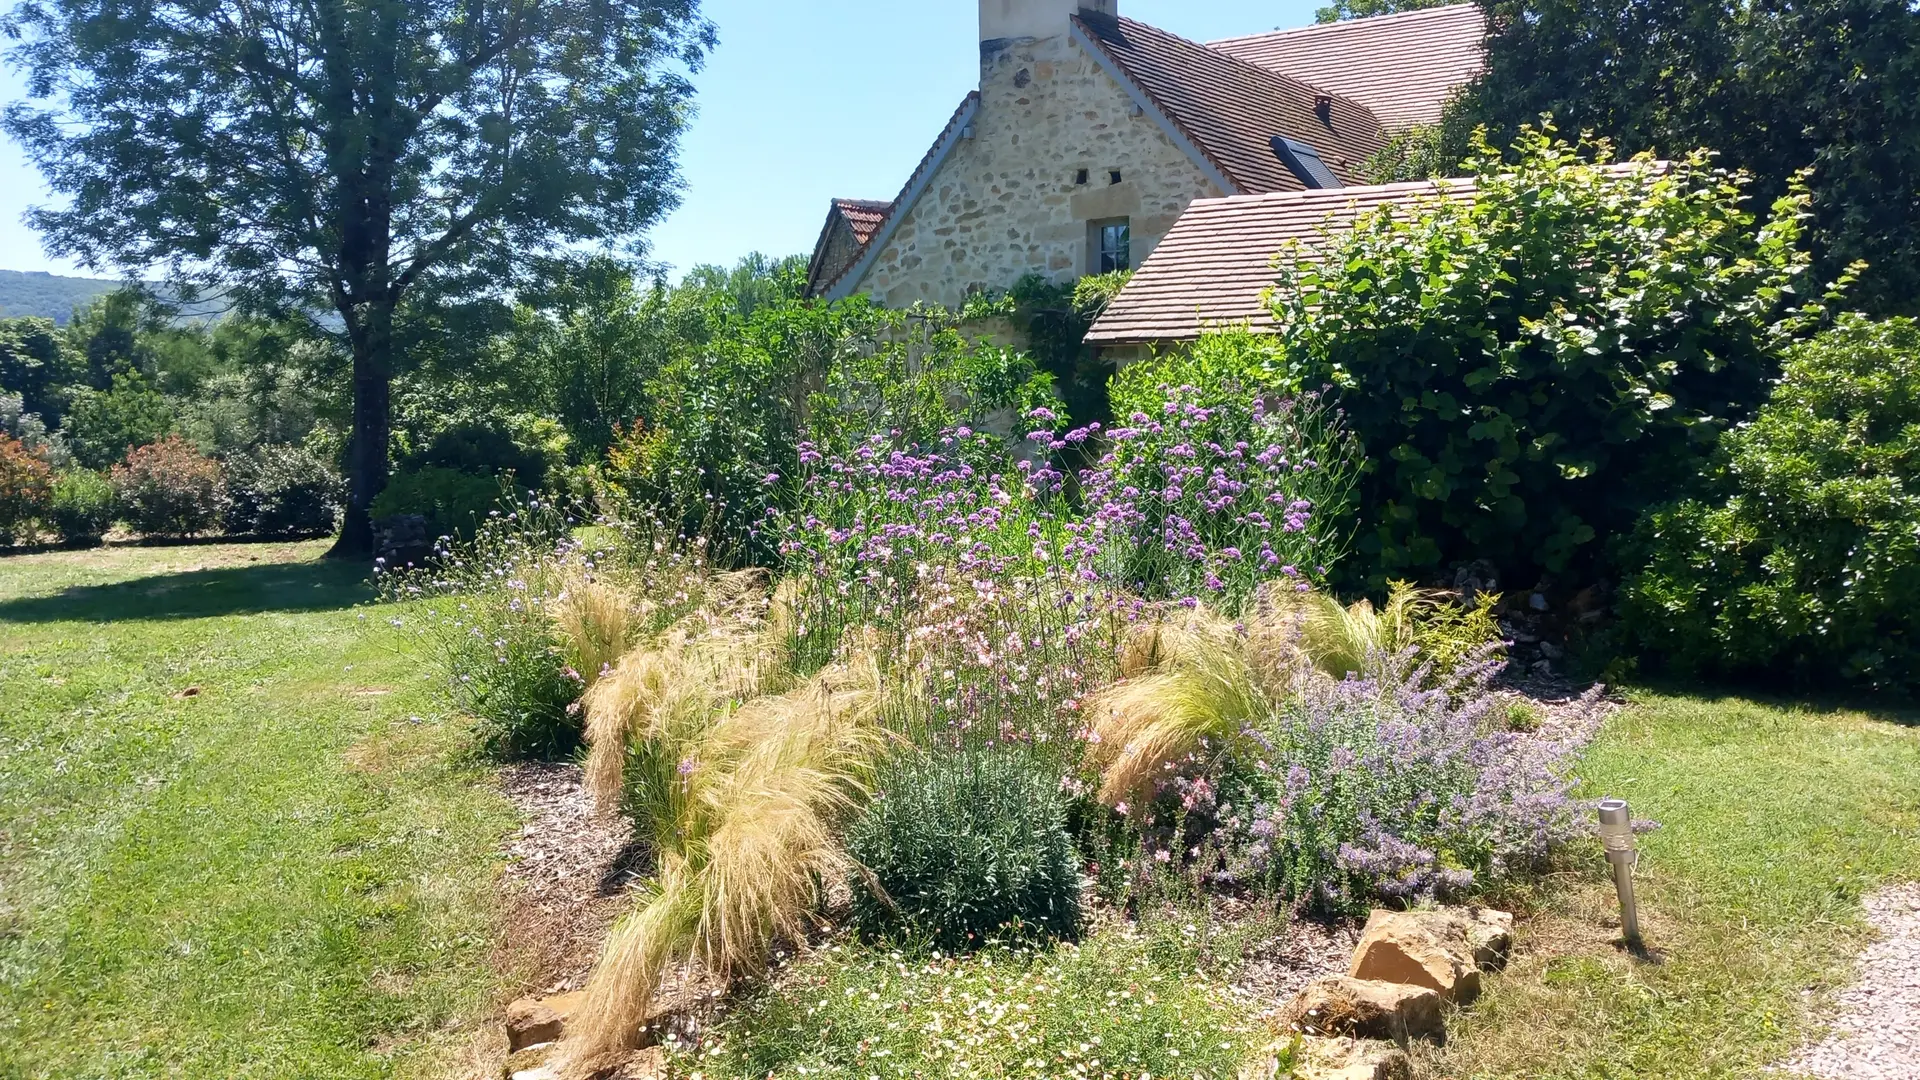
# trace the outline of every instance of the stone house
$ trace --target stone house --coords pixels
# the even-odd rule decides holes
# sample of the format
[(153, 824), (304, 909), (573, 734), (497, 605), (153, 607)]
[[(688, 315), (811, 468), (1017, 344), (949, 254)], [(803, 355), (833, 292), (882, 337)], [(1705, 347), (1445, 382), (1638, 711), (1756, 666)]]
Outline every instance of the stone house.
[(922, 302), (956, 307), (973, 291), (1002, 288), (1035, 271), (1058, 283), (1140, 264), (1195, 200), (1348, 187), (1364, 183), (1363, 167), (1396, 129), (1437, 120), (1449, 98), (1481, 71), (1485, 25), (1479, 7), (1466, 4), (1198, 44), (1120, 15), (1117, 0), (980, 0), (980, 87), (964, 99), (898, 194), (891, 200), (834, 199), (809, 266), (810, 294), (831, 299), (863, 293), (892, 308)]

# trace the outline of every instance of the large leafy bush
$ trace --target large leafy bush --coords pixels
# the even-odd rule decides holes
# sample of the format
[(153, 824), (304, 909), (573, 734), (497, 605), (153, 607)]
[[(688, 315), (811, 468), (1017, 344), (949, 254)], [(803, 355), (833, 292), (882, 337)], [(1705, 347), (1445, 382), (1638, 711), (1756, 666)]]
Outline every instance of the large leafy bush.
[(227, 460), (227, 476), (231, 505), (226, 519), (229, 532), (268, 535), (324, 535), (334, 530), (345, 494), (343, 480), (327, 463), (305, 448), (286, 446), (263, 446)]
[(1484, 147), (1470, 163), (1476, 193), (1368, 213), (1311, 259), (1281, 261), (1274, 303), (1290, 356), (1308, 385), (1333, 382), (1351, 429), (1365, 442), (1370, 470), (1362, 482), (1360, 550), (1376, 578), (1426, 574), (1462, 561), (1490, 558), (1513, 579), (1593, 567), (1607, 537), (1630, 530), (1640, 509), (1704, 463), (1717, 436), (1761, 404), (1785, 338), (1801, 325), (1793, 304), (1809, 259), (1799, 248), (1805, 192), (1778, 201), (1762, 225), (1744, 207), (1747, 177), (1712, 168), (1703, 152), (1658, 168), (1651, 160), (1609, 165), (1607, 146), (1574, 147), (1553, 138), (1550, 130), (1523, 134), (1510, 161)]
[(471, 537), (498, 507), (503, 497), (501, 480), (450, 468), (430, 466), (396, 473), (371, 505), (370, 515), (375, 520), (414, 515), (425, 518), (436, 535)]
[(0, 544), (10, 544), (16, 539), (30, 534), (36, 522), (49, 511), (53, 486), (53, 469), (43, 458), (9, 435), (0, 434)]
[(1080, 919), (1079, 861), (1067, 823), (1067, 807), (1057, 772), (1015, 750), (971, 750), (911, 757), (888, 774), (883, 791), (850, 830), (847, 850), (873, 876), (857, 875), (852, 884), (855, 925), (867, 934), (929, 944), (949, 952), (976, 950), (990, 939), (1029, 936), (1071, 938)]
[(136, 531), (149, 536), (182, 537), (213, 532), (219, 524), (227, 502), (224, 476), (220, 463), (200, 453), (192, 444), (174, 435), (161, 441), (129, 451), (125, 461), (112, 469), (111, 481), (121, 516)]
[(1638, 569), (1622, 590), (1623, 626), (1652, 662), (1686, 673), (1790, 675), (1808, 683), (1847, 680), (1874, 687), (1920, 687), (1920, 325), (1907, 318), (1878, 323), (1856, 316), (1792, 351), (1783, 379), (1754, 421), (1723, 439), (1724, 455), (1704, 495), (1656, 507), (1643, 521), (1631, 546)]

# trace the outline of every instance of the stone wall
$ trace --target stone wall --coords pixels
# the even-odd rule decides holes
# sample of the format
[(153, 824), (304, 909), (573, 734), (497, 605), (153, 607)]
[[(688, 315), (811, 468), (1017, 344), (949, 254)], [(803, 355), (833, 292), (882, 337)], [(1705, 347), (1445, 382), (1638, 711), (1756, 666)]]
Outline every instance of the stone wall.
[[(1065, 34), (1056, 37), (992, 42), (982, 48), (982, 100), (971, 139), (961, 140), (855, 289), (887, 306), (904, 307), (919, 301), (955, 307), (972, 291), (1006, 287), (1031, 270), (1057, 281), (1071, 281), (1089, 272), (1089, 222), (1120, 217), (1131, 219), (1133, 264), (1137, 267), (1193, 199), (1223, 195), (1147, 115), (1136, 115), (1132, 98)], [(1078, 171), (1087, 171), (1088, 183), (1076, 184)], [(1113, 171), (1122, 173), (1122, 183), (1109, 182)]]

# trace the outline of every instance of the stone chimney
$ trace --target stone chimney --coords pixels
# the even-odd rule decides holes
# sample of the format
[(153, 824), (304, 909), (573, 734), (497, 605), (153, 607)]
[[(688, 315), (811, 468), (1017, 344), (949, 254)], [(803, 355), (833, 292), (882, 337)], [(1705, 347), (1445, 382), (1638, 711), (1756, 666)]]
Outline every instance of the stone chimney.
[(980, 40), (983, 46), (1020, 39), (1044, 39), (1066, 34), (1069, 17), (1083, 11), (1112, 17), (1118, 15), (1118, 0), (980, 0)]

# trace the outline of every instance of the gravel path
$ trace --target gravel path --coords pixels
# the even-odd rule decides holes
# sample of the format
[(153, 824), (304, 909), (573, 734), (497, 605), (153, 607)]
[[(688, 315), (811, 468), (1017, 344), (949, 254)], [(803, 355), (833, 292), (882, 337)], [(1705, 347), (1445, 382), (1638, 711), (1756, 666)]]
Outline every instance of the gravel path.
[(1866, 916), (1880, 936), (1861, 956), (1859, 981), (1839, 994), (1832, 1033), (1825, 1041), (1801, 1052), (1782, 1066), (1783, 1071), (1826, 1080), (1913, 1080), (1920, 1077), (1920, 883), (1885, 889), (1865, 899)]

